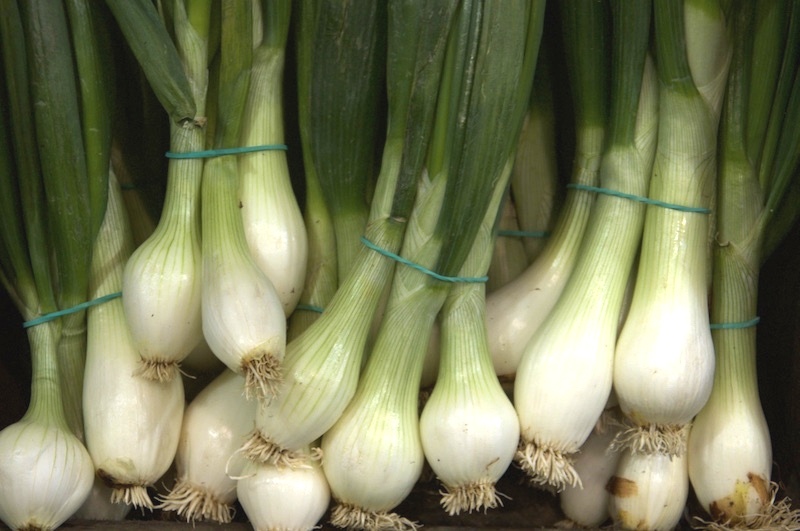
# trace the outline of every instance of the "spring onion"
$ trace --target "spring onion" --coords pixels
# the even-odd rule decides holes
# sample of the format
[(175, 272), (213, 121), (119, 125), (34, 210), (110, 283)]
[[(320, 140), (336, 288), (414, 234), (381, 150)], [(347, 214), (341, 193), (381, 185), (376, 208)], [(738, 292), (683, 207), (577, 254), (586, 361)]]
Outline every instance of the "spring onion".
[(541, 50), (528, 109), (521, 133), (510, 184), (511, 195), (516, 206), (518, 225), (519, 230), (538, 234), (524, 237), (522, 241), (529, 263), (535, 260), (542, 251), (547, 240), (547, 233), (552, 230), (557, 217), (561, 194), (556, 156), (555, 114), (553, 98), (551, 55), (548, 50)]
[[(553, 231), (541, 253), (519, 277), (487, 296), (486, 307), (489, 346), (496, 374), (513, 380), (525, 347), (555, 305), (571, 273), (577, 259), (579, 247), (595, 196), (579, 190), (568, 190)], [(571, 179), (572, 184), (597, 185), (605, 125), (605, 81), (599, 81), (604, 75), (602, 49), (594, 49), (596, 61), (584, 61), (590, 80), (575, 79), (572, 84), (581, 89), (575, 91), (576, 144)], [(586, 39), (566, 35), (564, 42), (566, 49)]]
[(252, 427), (257, 402), (244, 399), (242, 391), (244, 384), (243, 377), (226, 369), (208, 385), (190, 402), (185, 411), (175, 463), (177, 475), (177, 481), (166, 495), (160, 498), (159, 508), (165, 511), (173, 511), (189, 522), (208, 520), (224, 523), (230, 522), (234, 511), (233, 504), (236, 500), (236, 472), (232, 469), (233, 456)]
[[(764, 235), (775, 230), (775, 211), (768, 206), (783, 204), (786, 188), (792, 179), (796, 181), (798, 162), (796, 122), (800, 108), (800, 84), (797, 77), (796, 37), (787, 38), (800, 22), (800, 7), (795, 3), (791, 12), (785, 14), (782, 3), (772, 2), (759, 5), (757, 11), (748, 3), (736, 3), (732, 25), (734, 33), (733, 56), (722, 117), (719, 170), (717, 180), (717, 230), (712, 281), (711, 320), (724, 326), (711, 330), (718, 363), (710, 399), (694, 420), (689, 437), (688, 455), (691, 484), (702, 508), (718, 527), (777, 528), (791, 529), (799, 526), (800, 515), (791, 509), (788, 500), (776, 500), (778, 486), (771, 481), (773, 462), (770, 432), (759, 397), (756, 371), (757, 347), (755, 322), (760, 266), (765, 257)], [(767, 134), (778, 137), (773, 170), (760, 171), (760, 163), (771, 158), (761, 156)], [(771, 62), (784, 66), (770, 79), (764, 80), (758, 65)], [(789, 105), (772, 101), (781, 86), (791, 86)], [(753, 101), (751, 90), (764, 91), (770, 97)], [(767, 117), (785, 113), (780, 120)], [(750, 320), (751, 326), (735, 327)], [(759, 182), (760, 174), (768, 178)]]
[[(203, 167), (201, 159), (170, 159), (165, 200), (158, 224), (152, 235), (136, 249), (126, 265), (123, 283), (123, 301), (128, 322), (142, 360), (141, 374), (158, 382), (178, 378), (178, 365), (201, 340), (201, 309), (200, 189)], [(170, 150), (177, 153), (201, 151), (205, 143), (203, 127), (208, 76), (207, 67), (207, 29), (210, 7), (207, 2), (176, 3), (173, 14), (175, 39), (173, 43), (154, 6), (146, 0), (134, 2), (107, 0), (110, 8), (166, 110), (177, 115), (170, 123)]]
[[(602, 194), (594, 202), (575, 267), (558, 301), (525, 348), (517, 371), (514, 388), (514, 403), (521, 422), (521, 441), (517, 461), (535, 483), (561, 490), (567, 486), (580, 486), (580, 480), (570, 461), (591, 433), (608, 400), (611, 391), (615, 344), (620, 311), (632, 263), (639, 246), (645, 209), (644, 205), (628, 198)], [(649, 31), (650, 5), (645, 3), (616, 5), (614, 11), (611, 107), (607, 139), (600, 168), (600, 184), (607, 190), (640, 196), (646, 193), (655, 151), (657, 89), (652, 66), (645, 68)], [(575, 34), (585, 36), (585, 49), (578, 43), (581, 49), (602, 51), (603, 18), (601, 3), (591, 3), (564, 8), (564, 18)], [(570, 392), (558, 392), (566, 383)], [(590, 56), (580, 53), (581, 61)]]
[[(487, 345), (484, 314), (486, 287), (482, 284), (464, 283), (454, 285), (448, 293), (441, 311), (439, 333), (434, 338), (440, 342), (439, 369), (435, 384), (422, 410), (419, 421), (420, 438), (427, 462), (443, 485), (441, 505), (450, 515), (490, 509), (503, 504), (494, 486), (512, 462), (519, 439), (519, 422), (512, 404), (502, 388), (492, 367)], [(475, 277), (485, 274), (492, 255), (492, 227), (495, 222), (493, 212), (477, 236), (473, 248), (460, 272), (461, 277)]]
[(615, 473), (608, 482), (607, 488), (610, 495), (609, 512), (616, 528), (627, 530), (643, 530), (674, 529), (683, 515), (689, 492), (689, 485), (686, 454), (679, 456), (671, 456), (664, 453), (647, 453), (636, 451), (629, 447), (620, 450), (621, 454)]
[[(285, 150), (272, 150), (239, 155), (239, 202), (248, 246), (256, 262), (272, 283), (279, 296), (286, 316), (292, 313), (300, 297), (305, 276), (308, 247), (304, 221), (292, 188)], [(283, 73), (291, 7), (291, 2), (281, 1), (264, 2), (264, 38), (253, 52), (251, 80), (244, 113), (240, 146), (280, 145), (284, 143), (283, 122)]]
[(318, 523), (327, 511), (330, 500), (330, 490), (319, 463), (312, 459), (304, 459), (305, 465), (297, 467), (279, 467), (273, 464), (248, 462), (237, 479), (237, 492), (238, 498), (253, 527), (257, 531), (290, 530), (302, 531), (316, 529)]
[(708, 301), (709, 210), (716, 168), (717, 126), (730, 55), (727, 43), (725, 17), (715, 1), (659, 1), (654, 4), (655, 34), (659, 88), (658, 143), (648, 197), (676, 207), (648, 205), (646, 214), (636, 281), (629, 311), (617, 342), (614, 365), (614, 385), (622, 410), (633, 426), (619, 435), (617, 446), (630, 445), (635, 451), (656, 452), (679, 455), (685, 452), (685, 431), (710, 395), (714, 372), (714, 350), (709, 326)]
[[(275, 396), (281, 376), (281, 362), (284, 356), (286, 343), (285, 311), (278, 292), (269, 278), (258, 265), (249, 248), (237, 198), (239, 183), (236, 158), (232, 156), (210, 158), (204, 165), (202, 189), (202, 225), (203, 231), (202, 254), (203, 274), (202, 307), (203, 335), (214, 354), (229, 368), (245, 377), (246, 395), (268, 400)], [(239, 139), (245, 99), (248, 93), (252, 47), (252, 13), (248, 5), (224, 4), (222, 14), (222, 35), (218, 125), (214, 145), (218, 149), (235, 147)]]
[[(181, 378), (163, 382), (157, 382), (135, 374), (140, 358), (126, 321), (122, 301), (116, 298), (88, 309), (87, 356), (83, 395), (86, 443), (95, 466), (95, 473), (111, 488), (110, 502), (153, 510), (153, 504), (148, 491), (169, 468), (176, 451), (184, 408), (184, 391)], [(121, 288), (124, 266), (133, 249), (132, 234), (122, 202), (121, 193), (114, 178), (109, 189), (109, 199), (105, 219), (95, 244), (91, 274), (90, 297), (97, 298), (118, 292)]]
[(605, 488), (617, 469), (621, 453), (609, 451), (611, 444), (617, 433), (619, 424), (617, 417), (619, 411), (614, 407), (607, 407), (594, 429), (582, 446), (575, 458), (573, 465), (581, 480), (581, 486), (568, 486), (559, 493), (559, 504), (562, 511), (567, 518), (565, 525), (576, 525), (584, 527), (599, 527), (609, 519), (609, 493)]

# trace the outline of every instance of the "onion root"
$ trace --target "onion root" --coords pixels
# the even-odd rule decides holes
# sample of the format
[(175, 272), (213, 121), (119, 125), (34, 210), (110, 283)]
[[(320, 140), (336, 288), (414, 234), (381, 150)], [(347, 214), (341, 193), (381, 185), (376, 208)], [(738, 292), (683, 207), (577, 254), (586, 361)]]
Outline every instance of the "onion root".
[(457, 515), (464, 511), (471, 513), (474, 511), (493, 509), (503, 505), (501, 495), (496, 491), (495, 482), (486, 478), (471, 483), (455, 486), (444, 485), (445, 490), (439, 492), (442, 496), (440, 503), (450, 516)]
[(209, 490), (194, 484), (185, 479), (180, 479), (166, 496), (159, 497), (160, 504), (156, 507), (165, 511), (174, 511), (188, 522), (203, 521), (214, 521), (222, 524), (231, 523), (234, 511), (232, 506), (220, 500)]
[(322, 450), (317, 447), (313, 448), (310, 453), (302, 451), (294, 451), (283, 448), (271, 440), (256, 428), (251, 434), (240, 450), (244, 457), (255, 462), (269, 464), (281, 467), (295, 468), (307, 466), (310, 461), (319, 461), (322, 457)]
[(618, 432), (610, 446), (611, 451), (629, 450), (633, 453), (654, 454), (661, 454), (679, 458), (685, 454), (690, 424), (678, 425), (647, 424), (643, 425), (625, 426)]
[(134, 373), (135, 376), (140, 376), (148, 380), (162, 383), (174, 380), (180, 373), (179, 363), (173, 360), (157, 360), (141, 358), (139, 366)]
[(242, 361), (241, 366), (242, 373), (245, 378), (245, 396), (249, 399), (256, 397), (256, 398), (269, 401), (277, 395), (279, 386), (282, 381), (281, 360), (274, 356), (273, 354), (260, 352), (256, 355), (248, 357)]
[(582, 488), (582, 483), (578, 474), (574, 468), (572, 458), (560, 451), (545, 445), (538, 445), (534, 442), (521, 441), (515, 456), (515, 460), (519, 466), (527, 475), (533, 484), (539, 486), (551, 486), (558, 492), (562, 492), (567, 486)]
[(350, 530), (375, 531), (417, 531), (419, 524), (408, 519), (402, 517), (395, 513), (390, 513), (383, 511), (372, 511), (361, 508), (351, 504), (343, 503), (339, 503), (332, 509), (330, 521), (332, 525)]

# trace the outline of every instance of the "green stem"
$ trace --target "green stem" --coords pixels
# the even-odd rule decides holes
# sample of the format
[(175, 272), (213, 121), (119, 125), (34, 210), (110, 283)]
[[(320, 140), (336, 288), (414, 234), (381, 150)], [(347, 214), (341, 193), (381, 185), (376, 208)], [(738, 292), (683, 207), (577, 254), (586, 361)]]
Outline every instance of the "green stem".
[(61, 378), (59, 372), (57, 353), (57, 346), (59, 339), (59, 325), (50, 322), (28, 328), (27, 333), (31, 351), (32, 367), (31, 395), (30, 404), (22, 420), (32, 420), (55, 425), (65, 430), (69, 429), (62, 404)]

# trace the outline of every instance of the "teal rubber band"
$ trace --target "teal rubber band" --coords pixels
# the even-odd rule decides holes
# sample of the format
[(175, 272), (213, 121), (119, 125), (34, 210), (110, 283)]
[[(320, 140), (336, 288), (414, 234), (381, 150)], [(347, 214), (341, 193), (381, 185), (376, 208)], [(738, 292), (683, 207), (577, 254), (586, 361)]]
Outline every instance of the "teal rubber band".
[(201, 151), (181, 153), (169, 152), (164, 153), (167, 158), (178, 159), (191, 159), (210, 158), (223, 156), (256, 152), (265, 151), (284, 151), (288, 150), (288, 146), (284, 144), (271, 144), (267, 145), (251, 146), (230, 148), (216, 149)]
[(621, 192), (605, 188), (579, 184), (571, 183), (566, 187), (575, 189), (589, 191), (627, 199), (647, 204), (684, 212), (695, 213), (709, 214), (711, 209), (703, 207), (693, 207), (669, 203), (656, 200), (641, 196)]
[(295, 310), (308, 311), (315, 312), (320, 314), (324, 312), (324, 309), (320, 307), (314, 305), (306, 304), (298, 304), (295, 308)]
[(23, 328), (27, 328), (54, 320), (59, 317), (81, 311), (92, 306), (101, 304), (113, 299), (118, 298), (122, 296), (122, 292), (115, 292), (77, 305), (73, 307), (49, 313), (38, 317), (23, 323)]
[(123, 191), (135, 190), (138, 187), (134, 184), (130, 183), (128, 184), (120, 184), (120, 189)]
[(400, 256), (382, 248), (369, 241), (366, 237), (362, 236), (361, 241), (364, 245), (372, 250), (377, 252), (398, 262), (413, 268), (443, 282), (448, 282), (455, 283), (459, 282), (468, 283), (482, 283), (488, 281), (488, 277), (452, 277), (439, 274), (416, 263), (410, 261)]
[(756, 317), (748, 321), (728, 323), (714, 323), (709, 326), (713, 330), (736, 329), (741, 329), (753, 327), (757, 325), (760, 321), (760, 317)]
[(545, 238), (551, 235), (551, 231), (533, 231), (511, 230), (500, 230), (497, 232), (498, 236), (518, 237), (529, 238)]

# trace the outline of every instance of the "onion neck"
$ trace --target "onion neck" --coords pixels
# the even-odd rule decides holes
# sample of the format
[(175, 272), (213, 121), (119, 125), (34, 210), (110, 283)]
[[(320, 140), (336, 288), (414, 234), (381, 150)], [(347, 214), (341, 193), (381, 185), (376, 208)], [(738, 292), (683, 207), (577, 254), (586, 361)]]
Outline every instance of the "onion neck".
[[(203, 170), (203, 159), (170, 159), (168, 167), (167, 186), (162, 214), (153, 237), (181, 234), (189, 234), (193, 240), (199, 241), (199, 208), (200, 192)], [(172, 125), (171, 130), (171, 151), (177, 153), (183, 153), (200, 151), (204, 149), (204, 130), (200, 127), (193, 125)]]
[(31, 399), (23, 420), (35, 421), (55, 426), (65, 430), (69, 430), (62, 403), (61, 378), (59, 372), (57, 351), (60, 326), (49, 322), (28, 328), (27, 333), (31, 351), (32, 366)]
[(230, 259), (235, 257), (249, 256), (244, 229), (238, 206), (238, 176), (235, 156), (226, 156), (211, 159), (206, 163), (202, 188), (203, 214), (202, 218), (203, 240), (203, 254), (207, 253), (211, 256), (216, 255), (217, 259), (223, 258)]
[[(759, 273), (757, 257), (741, 253), (734, 244), (715, 248), (714, 273), (714, 287), (711, 308), (711, 322), (719, 324), (750, 322), (757, 314), (757, 292)], [(719, 329), (711, 331), (717, 358), (712, 399), (725, 399), (730, 403), (759, 404), (757, 369), (756, 326), (745, 328)]]

